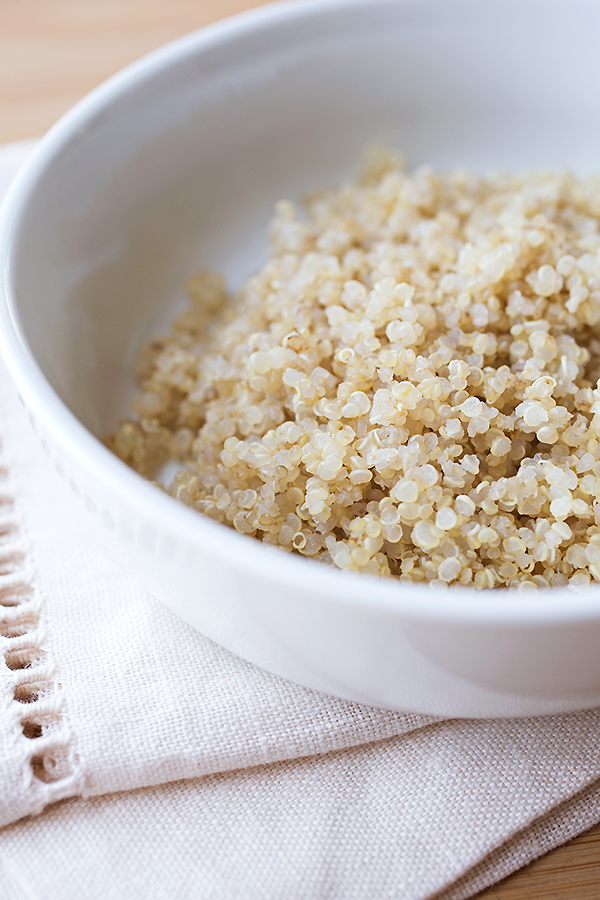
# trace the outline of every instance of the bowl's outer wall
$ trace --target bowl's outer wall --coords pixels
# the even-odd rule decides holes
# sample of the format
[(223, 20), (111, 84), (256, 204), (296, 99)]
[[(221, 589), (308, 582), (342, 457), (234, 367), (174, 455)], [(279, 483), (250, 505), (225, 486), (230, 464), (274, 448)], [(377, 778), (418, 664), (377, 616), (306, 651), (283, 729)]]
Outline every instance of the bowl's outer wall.
[[(5, 214), (7, 303), (2, 311), (6, 360), (54, 462), (102, 525), (106, 542), (147, 587), (200, 630), (259, 665), (307, 685), (368, 703), (445, 715), (525, 715), (591, 706), (600, 703), (600, 611), (544, 623), (543, 607), (528, 621), (442, 616), (375, 603), (378, 585), (366, 578), (363, 598), (355, 580), (305, 579), (272, 577), (270, 551), (234, 536), (210, 523), (174, 530), (150, 501), (147, 487), (97, 447), (41, 385), (30, 354), (65, 405), (98, 437), (110, 430), (132, 394), (131, 364), (134, 351), (183, 304), (182, 280), (205, 264), (225, 271), (233, 285), (260, 265), (265, 251), (265, 230), (274, 201), (337, 182), (352, 172), (366, 142), (384, 139), (406, 150), (412, 162), (481, 168), (560, 166), (592, 170), (600, 157), (600, 58), (595, 49), (600, 9), (592, 2), (426, 2), (369, 2), (278, 5), (192, 36), (120, 76), (60, 123), (37, 153), (11, 197)], [(341, 603), (346, 587), (361, 602)], [(204, 543), (208, 533), (221, 549), (216, 553)], [(265, 565), (247, 568), (248, 552)]]
[(498, 624), (498, 620), (452, 621), (452, 614), (427, 619), (417, 613), (399, 612), (396, 607), (356, 602), (357, 585), (367, 593), (373, 580), (359, 576), (347, 579), (348, 602), (328, 589), (328, 579), (313, 578), (315, 565), (303, 560), (306, 575), (283, 583), (277, 572), (280, 553), (271, 549), (262, 558), (264, 569), (257, 574), (235, 560), (235, 550), (227, 562), (197, 540), (193, 530), (173, 530), (166, 519), (132, 505), (127, 495), (107, 491), (75, 452), (65, 445), (59, 447), (38, 419), (31, 417), (34, 429), (58, 471), (90, 515), (104, 544), (147, 589), (206, 636), (263, 668), (311, 688), (371, 705), (443, 716), (522, 716), (562, 712), (600, 705), (597, 658), (600, 645), (600, 618), (567, 621)]

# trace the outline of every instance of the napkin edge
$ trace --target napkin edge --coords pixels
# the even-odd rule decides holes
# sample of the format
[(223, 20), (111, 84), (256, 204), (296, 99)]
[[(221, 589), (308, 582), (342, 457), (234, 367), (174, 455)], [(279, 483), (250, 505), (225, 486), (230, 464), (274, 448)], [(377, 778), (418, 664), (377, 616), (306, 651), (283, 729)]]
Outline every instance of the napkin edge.
[(596, 779), (581, 791), (558, 805), (513, 835), (505, 842), (491, 851), (456, 881), (431, 897), (430, 900), (466, 900), (495, 885), (597, 825), (600, 820), (600, 779)]
[(38, 814), (49, 804), (79, 792), (82, 781), (81, 767), (73, 746), (72, 734), (64, 707), (64, 692), (55, 675), (54, 660), (45, 646), (43, 599), (37, 583), (30, 542), (13, 468), (5, 441), (0, 444), (0, 656), (5, 668), (6, 694), (4, 700), (9, 742), (14, 763), (18, 767), (21, 786), (29, 794), (28, 814)]

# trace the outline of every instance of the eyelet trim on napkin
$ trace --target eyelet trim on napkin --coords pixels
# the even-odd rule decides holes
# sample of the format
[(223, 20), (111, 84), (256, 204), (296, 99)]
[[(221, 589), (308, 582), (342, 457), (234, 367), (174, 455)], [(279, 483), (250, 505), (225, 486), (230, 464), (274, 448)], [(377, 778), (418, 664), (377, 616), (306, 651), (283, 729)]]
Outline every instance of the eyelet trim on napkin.
[(24, 778), (31, 787), (41, 788), (40, 805), (74, 794), (77, 781), (75, 757), (71, 749), (71, 734), (64, 720), (61, 687), (55, 682), (52, 663), (43, 647), (43, 632), (41, 626), (41, 605), (29, 559), (29, 547), (19, 520), (14, 498), (17, 494), (11, 489), (8, 468), (0, 453), (0, 658), (11, 672), (13, 696), (7, 711), (13, 723), (13, 730), (26, 766)]

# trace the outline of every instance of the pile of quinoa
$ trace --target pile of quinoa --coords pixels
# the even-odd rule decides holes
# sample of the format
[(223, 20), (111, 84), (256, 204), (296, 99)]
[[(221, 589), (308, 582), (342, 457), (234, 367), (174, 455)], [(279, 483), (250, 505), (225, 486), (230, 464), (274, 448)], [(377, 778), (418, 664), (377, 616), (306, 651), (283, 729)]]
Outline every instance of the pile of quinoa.
[(230, 298), (220, 275), (204, 271), (187, 283), (192, 306), (174, 323), (171, 333), (155, 340), (143, 351), (138, 368), (140, 392), (133, 405), (134, 418), (122, 422), (107, 444), (138, 472), (153, 479), (166, 459), (179, 460), (182, 466), (167, 491), (208, 517), (268, 543), (346, 569), (439, 586), (454, 584), (491, 587), (586, 585), (600, 576), (600, 177), (578, 178), (566, 172), (478, 175), (464, 170), (438, 173), (424, 167), (409, 174), (399, 155), (378, 149), (356, 183), (309, 197), (302, 217), (291, 202), (278, 202), (271, 228), (268, 262)]

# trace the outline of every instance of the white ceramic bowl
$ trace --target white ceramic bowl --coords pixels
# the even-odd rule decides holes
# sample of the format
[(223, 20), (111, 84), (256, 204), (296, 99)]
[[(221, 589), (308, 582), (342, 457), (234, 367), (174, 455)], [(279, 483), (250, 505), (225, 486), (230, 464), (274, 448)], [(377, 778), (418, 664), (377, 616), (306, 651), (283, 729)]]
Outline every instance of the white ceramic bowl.
[(480, 168), (562, 166), (600, 169), (600, 56), (596, 49), (600, 8), (595, 2), (536, 0), (311, 0), (267, 7), (192, 34), (148, 56), (101, 86), (63, 118), (38, 146), (7, 198), (2, 220), (2, 350), (36, 430), (58, 470), (92, 516), (106, 544), (150, 591), (206, 635), (264, 668), (319, 690), (384, 707), (455, 716), (506, 716), (557, 712), (600, 704), (600, 595), (562, 590), (523, 594), (455, 589), (443, 592), (338, 572), (270, 548), (205, 519), (154, 489), (108, 452), (98, 438), (112, 428), (131, 395), (130, 365), (133, 352), (182, 301), (183, 278), (205, 264), (224, 270), (234, 284), (261, 264), (266, 224), (275, 200), (341, 181), (354, 170), (364, 144), (382, 138), (404, 149), (412, 161)]

